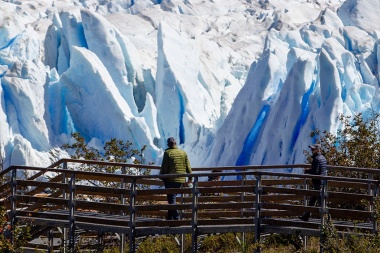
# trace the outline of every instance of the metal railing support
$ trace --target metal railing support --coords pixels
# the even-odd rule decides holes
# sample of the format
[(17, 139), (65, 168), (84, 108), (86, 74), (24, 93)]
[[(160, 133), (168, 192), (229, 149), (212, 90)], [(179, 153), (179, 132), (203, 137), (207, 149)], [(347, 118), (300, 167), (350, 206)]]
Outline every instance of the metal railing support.
[[(377, 219), (380, 214), (375, 212), (380, 212), (380, 209), (379, 211), (377, 206), (377, 208), (373, 207), (371, 211), (372, 212), (371, 217), (371, 222), (373, 227), (372, 228), (372, 233), (374, 233), (374, 234), (378, 232), (377, 225)], [(378, 201), (377, 200), (378, 196), (378, 192), (379, 182), (377, 184), (373, 184), (373, 188), (371, 204), (372, 206), (376, 205), (374, 204), (379, 205)]]
[(104, 233), (102, 232), (98, 232), (97, 237), (97, 243), (99, 246), (98, 245), (97, 250), (96, 252), (98, 253), (102, 253), (104, 250)]
[(322, 238), (322, 233), (325, 223), (325, 214), (328, 213), (327, 207), (326, 202), (327, 204), (327, 180), (322, 180), (321, 182), (320, 201), (320, 236), (320, 253), (323, 253), (324, 250)]
[(75, 182), (76, 174), (74, 173), (72, 173), (71, 178), (69, 184), (69, 251), (71, 252), (75, 252)]
[[(11, 201), (11, 206), (10, 223), (12, 231), (15, 227), (16, 221), (16, 202), (17, 184), (16, 179), (17, 173), (17, 169), (13, 169), (11, 173), (11, 197), (10, 195)], [(10, 237), (11, 244), (13, 245), (14, 241), (13, 234), (13, 232)]]
[(198, 185), (198, 179), (200, 179), (196, 176), (195, 175), (194, 179), (192, 191), (193, 196), (192, 199), (192, 222), (191, 220), (192, 226), (192, 252), (195, 253), (197, 252), (198, 248), (198, 241), (197, 243), (198, 237), (198, 192), (199, 194)]
[(136, 198), (136, 179), (133, 179), (130, 188), (130, 228), (129, 232), (130, 242), (130, 252), (133, 253), (135, 252), (136, 248), (136, 227), (135, 229), (136, 223), (136, 212), (135, 208)]
[[(368, 183), (368, 194), (369, 196), (373, 196), (374, 191), (372, 187), (372, 184), (370, 183)], [(371, 212), (373, 212), (374, 208), (373, 210), (373, 203), (371, 200), (368, 205), (368, 210)], [(373, 175), (371, 172), (368, 176), (368, 179), (373, 180)]]
[[(181, 253), (184, 253), (184, 235), (185, 234), (181, 233), (181, 241), (180, 243)], [(184, 197), (183, 195), (185, 194), (181, 193), (180, 196), (180, 203), (183, 204), (184, 202)], [(179, 219), (182, 220), (183, 218), (183, 212), (182, 208), (179, 212)], [(183, 188), (183, 186), (180, 187)]]
[(47, 248), (48, 253), (53, 253), (54, 251), (54, 241), (53, 230), (49, 230), (48, 233), (48, 250)]
[[(66, 253), (67, 251), (68, 245), (67, 241), (68, 242), (67, 238), (68, 234), (68, 230), (66, 226), (64, 227), (63, 228), (63, 253)], [(66, 173), (63, 173), (63, 177), (62, 182), (64, 184), (68, 184), (67, 175)], [(66, 189), (63, 189), (62, 192), (62, 198), (66, 200), (68, 199), (67, 194), (67, 193)], [(63, 169), (66, 170), (68, 169), (67, 162), (64, 162), (63, 165)], [(61, 207), (65, 210), (67, 209), (67, 206), (65, 206)]]
[[(309, 180), (306, 178), (304, 178), (303, 183), (304, 190), (309, 190), (309, 186), (307, 182)], [(305, 251), (307, 248), (308, 237), (307, 236), (303, 236), (303, 244)], [(303, 200), (304, 206), (307, 206), (308, 204), (308, 200), (307, 195), (303, 195)]]
[(255, 252), (258, 253), (260, 252), (260, 244), (259, 246), (260, 240), (260, 234), (261, 214), (261, 175), (257, 175), (256, 177), (255, 194), (255, 239), (256, 248)]
[[(126, 235), (125, 233), (121, 233), (120, 236), (120, 243), (119, 247), (120, 253), (124, 253), (125, 249), (126, 239)], [(126, 184), (124, 176), (123, 178), (122, 176), (121, 181), (120, 188), (122, 189), (126, 189)], [(124, 194), (121, 194), (120, 196), (121, 204), (124, 205), (126, 204), (126, 202)], [(122, 175), (124, 175), (126, 174), (126, 170), (125, 166), (122, 166), (121, 173), (122, 171)], [(123, 209), (121, 212), (121, 215), (126, 216), (126, 213)]]
[[(246, 236), (244, 231), (242, 234), (242, 244), (244, 248), (246, 245), (245, 238)], [(244, 186), (245, 185), (246, 175), (243, 175), (242, 178), (241, 182), (241, 186)], [(242, 192), (241, 195), (241, 202), (244, 202), (245, 198), (246, 192)], [(245, 217), (244, 216), (244, 210), (242, 207), (241, 212), (241, 218)]]

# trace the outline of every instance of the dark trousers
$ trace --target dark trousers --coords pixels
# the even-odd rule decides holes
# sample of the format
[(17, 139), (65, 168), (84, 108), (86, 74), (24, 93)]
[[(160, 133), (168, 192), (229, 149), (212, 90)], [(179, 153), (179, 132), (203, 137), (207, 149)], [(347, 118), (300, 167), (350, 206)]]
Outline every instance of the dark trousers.
[[(320, 195), (318, 196), (312, 195), (309, 200), (308, 206), (315, 206), (318, 201), (319, 205), (321, 201), (320, 200)], [(311, 212), (305, 212), (304, 211), (303, 216), (305, 219), (309, 219), (311, 214), (309, 213)], [(319, 184), (314, 184), (313, 187), (314, 190), (319, 190), (321, 189), (321, 185)]]
[[(168, 210), (167, 220), (178, 220), (179, 218), (179, 214), (178, 210)], [(180, 188), (182, 187), (182, 183), (174, 182), (164, 181), (164, 184), (166, 189), (171, 188)], [(176, 194), (167, 194), (167, 198), (168, 204), (176, 204)]]

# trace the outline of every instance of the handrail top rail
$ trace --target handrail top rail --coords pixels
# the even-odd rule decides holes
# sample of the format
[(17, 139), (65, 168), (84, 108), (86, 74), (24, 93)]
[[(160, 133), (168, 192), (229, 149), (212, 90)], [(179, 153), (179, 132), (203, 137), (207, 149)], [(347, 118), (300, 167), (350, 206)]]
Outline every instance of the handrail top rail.
[[(160, 165), (135, 164), (119, 162), (100, 161), (92, 160), (73, 159), (69, 158), (63, 158), (48, 167), (56, 167), (60, 165), (65, 162), (92, 164), (108, 166), (112, 166), (131, 167), (149, 169), (160, 169)], [(296, 167), (305, 168), (310, 167), (310, 164), (289, 164), (285, 165), (257, 165), (235, 166), (225, 166), (203, 167), (195, 167), (191, 169), (195, 171), (220, 170), (226, 170), (230, 169), (232, 170), (239, 169), (237, 170), (258, 169), (273, 169), (292, 168)]]
[(84, 175), (88, 175), (106, 177), (110, 178), (115, 177), (127, 179), (131, 180), (146, 179), (159, 179), (181, 177), (198, 177), (207, 177), (211, 175), (216, 176), (255, 176), (253, 177), (262, 176), (272, 176), (283, 177), (302, 178), (306, 179), (311, 178), (311, 179), (332, 180), (343, 181), (347, 182), (370, 183), (377, 184), (379, 180), (370, 179), (352, 178), (346, 177), (324, 176), (315, 175), (309, 174), (287, 173), (264, 171), (252, 171), (218, 172), (198, 173), (184, 174), (146, 175), (129, 175), (112, 173), (98, 172), (94, 172), (78, 170), (70, 170), (58, 168), (29, 167), (27, 166), (12, 166), (10, 170), (17, 169), (26, 169), (42, 171), (43, 173), (50, 172), (71, 174)]
[[(68, 162), (86, 164), (90, 164), (106, 166), (110, 166), (131, 167), (145, 169), (160, 169), (159, 165), (135, 164), (131, 163), (115, 162), (103, 161), (89, 160), (75, 159), (67, 158), (63, 158), (47, 167), (43, 167), (22, 165), (11, 165), (6, 169), (0, 172), (0, 176), (9, 172), (13, 169), (17, 167), (18, 168), (30, 169), (34, 168), (39, 169), (47, 169), (54, 168)], [(305, 168), (310, 167), (310, 164), (287, 164), (283, 165), (258, 165), (236, 166), (230, 166), (208, 167), (195, 167), (191, 169), (194, 171), (201, 171), (222, 170), (243, 170), (241, 171), (252, 169), (273, 169), (296, 168)]]
[[(195, 171), (222, 170), (238, 170), (261, 169), (273, 169), (296, 168), (309, 168), (312, 164), (274, 164), (272, 165), (256, 165), (234, 166), (224, 166), (202, 167), (197, 167), (191, 168)], [(74, 163), (91, 164), (107, 166), (111, 166), (130, 167), (148, 169), (160, 169), (159, 165), (138, 164), (118, 162), (101, 161), (91, 160), (75, 159), (67, 158), (63, 158), (58, 161), (48, 166), (47, 168), (53, 168), (65, 163), (71, 162)], [(372, 168), (352, 167), (327, 165), (328, 170), (334, 169), (335, 170), (347, 170), (365, 172), (371, 173), (380, 174), (380, 170)], [(17, 167), (22, 168), (20, 167), (30, 168), (35, 166), (16, 165), (12, 165), (4, 170), (0, 172), (0, 176), (12, 170), (12, 168)]]
[[(196, 167), (192, 168), (194, 171), (213, 170), (213, 169), (218, 170), (223, 170), (234, 169), (238, 168), (239, 170), (256, 169), (272, 169), (295, 168), (306, 168), (311, 167), (311, 164), (275, 164), (273, 165), (256, 165), (234, 166), (224, 166), (202, 167)], [(115, 166), (119, 166), (130, 167), (143, 168), (158, 169), (161, 167), (158, 165), (152, 165), (136, 164), (116, 162), (101, 161), (89, 160), (77, 159), (67, 158), (63, 158), (58, 161), (50, 165), (49, 167), (55, 167), (60, 165), (65, 162), (70, 162), (92, 164), (104, 165)], [(360, 171), (364, 172), (380, 174), (380, 170), (373, 168), (354, 167), (344, 166), (327, 165), (327, 169)]]
[[(337, 179), (341, 180), (344, 178), (344, 181), (358, 182), (375, 183), (377, 180), (354, 178), (321, 176), (306, 174), (290, 173), (266, 171), (262, 171), (260, 170), (274, 169), (297, 168), (307, 168), (311, 166), (310, 164), (295, 164), (291, 165), (287, 164), (288, 165), (261, 165), (237, 166), (193, 168), (193, 172), (206, 171), (210, 171), (208, 172), (188, 174), (180, 174), (184, 177), (206, 177), (211, 175), (228, 176), (246, 176), (250, 175), (255, 176), (261, 175), (291, 177), (320, 179), (331, 180)], [(112, 162), (64, 158), (47, 167), (36, 167), (21, 165), (13, 165), (0, 172), (0, 177), (15, 169), (36, 170), (44, 173), (48, 172), (67, 173), (75, 171), (76, 174), (85, 174), (89, 173), (92, 175), (99, 175), (107, 177), (111, 177), (118, 176), (127, 179), (156, 178), (160, 179), (178, 177), (178, 174), (156, 175), (127, 175), (112, 173), (93, 172), (77, 170), (69, 170), (55, 167), (67, 162), (91, 164), (107, 166), (113, 166), (130, 167), (144, 169), (159, 169), (161, 166), (156, 165), (132, 164), (128, 163)], [(375, 169), (339, 166), (326, 166), (329, 169), (356, 171), (368, 173), (379, 174), (380, 170)], [(236, 170), (233, 172), (210, 172), (213, 170)], [(255, 170), (253, 171), (247, 171), (249, 170)]]

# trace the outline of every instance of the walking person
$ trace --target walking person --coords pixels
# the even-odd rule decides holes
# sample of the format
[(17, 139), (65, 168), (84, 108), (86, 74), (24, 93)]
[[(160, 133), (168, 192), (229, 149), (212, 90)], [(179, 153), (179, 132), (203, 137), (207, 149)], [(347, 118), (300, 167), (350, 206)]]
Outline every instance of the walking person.
[[(312, 154), (312, 159), (311, 168), (307, 169), (305, 169), (305, 173), (308, 174), (326, 176), (327, 174), (327, 163), (326, 159), (321, 153), (321, 145), (319, 144), (315, 144), (308, 146), (311, 150)], [(321, 190), (322, 180), (318, 179), (312, 179), (313, 189), (316, 190)], [(314, 195), (312, 195), (309, 200), (308, 206), (315, 206), (317, 199), (320, 205), (320, 197), (318, 197)], [(298, 217), (304, 221), (308, 221), (310, 217), (310, 212), (304, 212), (302, 216)]]
[[(182, 150), (178, 149), (175, 139), (171, 137), (167, 139), (167, 148), (164, 153), (160, 171), (160, 175), (169, 174), (187, 174), (192, 173), (192, 171), (188, 157), (186, 152)], [(192, 183), (192, 178), (189, 178), (187, 183), (186, 182), (186, 178), (183, 176), (172, 178), (164, 178), (163, 181), (166, 189), (171, 188), (181, 188), (183, 184), (186, 184), (188, 185)], [(167, 220), (179, 220), (179, 214), (178, 210), (168, 210)], [(168, 204), (176, 204), (176, 194), (167, 194), (167, 198)]]

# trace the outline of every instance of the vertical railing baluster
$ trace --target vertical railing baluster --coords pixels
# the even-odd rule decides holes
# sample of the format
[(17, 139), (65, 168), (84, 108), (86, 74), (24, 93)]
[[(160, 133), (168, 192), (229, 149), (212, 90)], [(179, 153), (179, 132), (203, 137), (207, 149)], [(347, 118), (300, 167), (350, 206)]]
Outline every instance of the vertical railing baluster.
[[(309, 190), (309, 184), (307, 183), (308, 181), (308, 179), (306, 178), (303, 179), (303, 184), (304, 190)], [(305, 251), (307, 247), (308, 236), (307, 238), (307, 236), (303, 236), (303, 242), (304, 246), (303, 244)], [(308, 200), (307, 195), (303, 195), (303, 202), (305, 207), (308, 206)]]
[(53, 253), (54, 251), (54, 234), (53, 234), (54, 232), (51, 228), (48, 232), (48, 253)]
[(260, 248), (259, 244), (260, 240), (260, 233), (261, 213), (261, 176), (259, 173), (256, 177), (255, 194), (255, 239), (256, 248), (255, 252), (260, 252)]
[(136, 212), (135, 208), (136, 196), (136, 180), (137, 179), (133, 178), (130, 188), (130, 229), (129, 233), (130, 241), (130, 253), (134, 253), (136, 249), (135, 241), (136, 239), (136, 227), (135, 229), (136, 223)]
[[(246, 179), (246, 174), (242, 175), (242, 180), (241, 184), (244, 188)], [(244, 190), (241, 194), (241, 202), (243, 203), (245, 201), (245, 197), (246, 193)], [(242, 244), (244, 248), (245, 246), (245, 232), (242, 232)], [(241, 218), (244, 218), (244, 209), (246, 208), (242, 208), (241, 211)]]
[[(371, 214), (372, 226), (372, 233), (374, 233), (374, 234), (378, 232), (377, 229), (377, 220), (379, 215), (380, 210), (378, 210), (379, 207), (375, 208), (374, 207)], [(373, 189), (372, 202), (371, 200), (373, 206), (375, 203), (376, 205), (380, 205), (379, 204), (377, 200), (378, 194), (379, 181), (378, 181), (374, 184), (373, 185)]]
[(71, 252), (75, 252), (75, 183), (76, 177), (75, 173), (72, 173), (69, 185), (69, 251)]
[(323, 253), (324, 249), (323, 247), (322, 234), (323, 228), (325, 224), (325, 213), (327, 213), (326, 208), (327, 210), (327, 204), (326, 206), (327, 200), (327, 185), (328, 183), (326, 179), (322, 179), (324, 180), (321, 180), (321, 184), (320, 199), (320, 238), (320, 253)]
[[(180, 247), (181, 249), (181, 253), (184, 253), (184, 235), (185, 234), (181, 233), (181, 243)], [(184, 195), (182, 192), (180, 195), (180, 203), (183, 204), (184, 204)], [(183, 218), (183, 212), (182, 208), (179, 212), (179, 219), (182, 220)], [(180, 187), (183, 188), (183, 186)]]
[[(372, 187), (372, 185), (374, 184), (370, 183), (368, 185), (368, 194), (369, 196), (373, 196), (373, 192), (374, 194)], [(373, 212), (374, 208), (373, 210), (373, 203), (371, 200), (368, 205), (368, 210), (371, 212)], [(369, 173), (368, 178), (369, 180), (373, 180), (373, 174), (371, 173)]]
[[(15, 168), (13, 168), (11, 174), (11, 206), (10, 223), (12, 231), (15, 227), (16, 219), (16, 204), (17, 182), (16, 184), (17, 169)], [(14, 233), (11, 233), (10, 241), (13, 246), (14, 241), (13, 234)]]
[(198, 244), (197, 246), (198, 232), (198, 195), (199, 191), (198, 186), (198, 179), (200, 179), (196, 176), (195, 175), (194, 179), (192, 191), (192, 237), (192, 252), (195, 253), (197, 252)]
[[(66, 253), (67, 251), (67, 240), (68, 230), (66, 226), (64, 226), (63, 229), (63, 253)], [(68, 184), (68, 182), (66, 173), (61, 173), (63, 174), (62, 183), (66, 185)], [(65, 200), (67, 200), (67, 190), (64, 188), (62, 191), (62, 198)], [(63, 164), (63, 169), (66, 170), (68, 169), (66, 160)], [(67, 206), (65, 205), (62, 206), (63, 210), (67, 210)]]
[[(124, 253), (125, 249), (126, 238), (126, 234), (125, 233), (121, 233), (120, 244), (120, 248), (119, 246), (120, 253)], [(124, 176), (123, 178), (122, 176), (121, 181), (120, 188), (124, 190), (126, 189), (126, 184)], [(120, 197), (121, 200), (121, 204), (124, 206), (126, 203), (125, 197), (123, 192)], [(121, 173), (122, 171), (122, 175), (124, 175), (126, 174), (126, 170), (125, 166), (122, 166)], [(121, 210), (121, 215), (124, 216), (126, 215), (126, 213), (123, 208), (123, 210)]]
[(104, 250), (104, 232), (98, 232), (97, 237), (97, 244), (99, 245), (96, 252), (98, 253), (102, 253)]
[[(306, 178), (304, 178), (304, 184), (303, 182), (304, 186), (304, 190), (309, 190), (309, 186), (307, 182), (309, 180)], [(308, 200), (307, 195), (303, 195), (304, 205), (305, 206), (309, 205), (308, 204)]]

